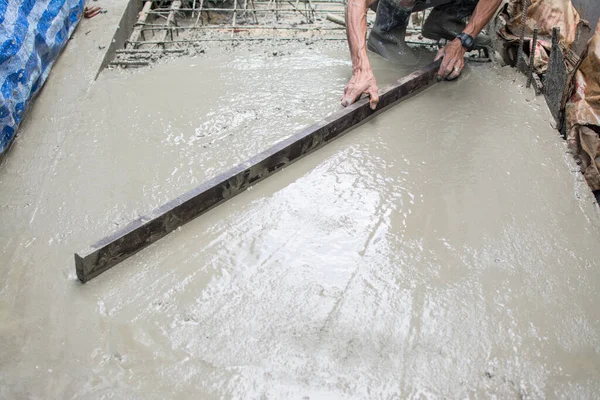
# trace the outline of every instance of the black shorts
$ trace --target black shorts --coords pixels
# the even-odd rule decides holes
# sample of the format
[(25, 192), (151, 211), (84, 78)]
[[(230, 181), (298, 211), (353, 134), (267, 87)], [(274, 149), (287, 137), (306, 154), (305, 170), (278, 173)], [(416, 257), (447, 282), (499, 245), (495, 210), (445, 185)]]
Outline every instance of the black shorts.
[[(471, 16), (479, 0), (406, 0), (402, 0), (402, 6), (398, 0), (397, 0), (399, 7), (411, 9), (411, 12), (415, 12), (422, 11), (429, 8), (435, 7), (437, 10), (445, 12), (447, 14), (455, 16), (459, 18), (465, 18)], [(378, 0), (369, 7), (375, 12), (377, 9)], [(408, 5), (412, 2), (412, 6)]]

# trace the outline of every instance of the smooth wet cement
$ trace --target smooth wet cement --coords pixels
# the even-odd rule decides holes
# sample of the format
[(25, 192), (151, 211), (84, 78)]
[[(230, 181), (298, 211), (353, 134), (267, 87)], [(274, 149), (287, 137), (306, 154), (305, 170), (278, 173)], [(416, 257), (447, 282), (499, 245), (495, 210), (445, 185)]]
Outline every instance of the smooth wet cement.
[[(350, 70), (346, 52), (308, 49), (278, 56), (252, 53), (178, 60), (142, 72), (105, 74), (81, 96), (75, 112), (34, 119), (53, 107), (61, 89), (45, 90), (14, 149), (0, 170), (0, 398), (312, 398), (543, 397), (592, 398), (600, 389), (600, 291), (600, 214), (550, 122), (549, 113), (518, 86), (522, 79), (509, 70), (480, 65), (467, 70), (459, 83), (442, 83), (403, 103), (191, 223), (84, 286), (76, 281), (71, 254), (126, 222), (283, 138), (291, 128), (316, 121), (336, 108)], [(399, 73), (380, 63), (380, 84)], [(57, 75), (68, 73), (69, 66), (59, 62)]]

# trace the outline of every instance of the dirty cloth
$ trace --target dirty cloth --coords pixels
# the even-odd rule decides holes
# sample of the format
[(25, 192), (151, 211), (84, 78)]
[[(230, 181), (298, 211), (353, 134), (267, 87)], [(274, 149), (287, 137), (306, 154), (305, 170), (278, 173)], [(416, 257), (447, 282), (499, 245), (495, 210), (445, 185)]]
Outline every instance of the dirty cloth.
[[(570, 48), (576, 39), (577, 27), (581, 20), (577, 11), (569, 0), (532, 0), (527, 10), (525, 33), (525, 41), (528, 45), (531, 53), (533, 29), (537, 26), (538, 30), (538, 39), (534, 56), (534, 65), (537, 73), (542, 74), (546, 72), (548, 63), (550, 50), (552, 46), (552, 29), (556, 27), (560, 28), (559, 42), (566, 48)], [(523, 28), (522, 21), (523, 0), (509, 0), (499, 17), (503, 20), (498, 24), (498, 36), (505, 41), (507, 46), (518, 46), (519, 39)]]
[(3, 154), (12, 140), (30, 102), (46, 80), (54, 62), (74, 30), (82, 15), (84, 0), (0, 0), (0, 156)]
[(600, 190), (600, 72), (600, 22), (596, 29), (595, 35), (591, 38), (582, 62), (574, 78), (574, 91), (567, 104), (565, 110), (567, 129), (567, 138), (570, 149), (575, 152), (581, 163), (581, 170), (593, 191)]

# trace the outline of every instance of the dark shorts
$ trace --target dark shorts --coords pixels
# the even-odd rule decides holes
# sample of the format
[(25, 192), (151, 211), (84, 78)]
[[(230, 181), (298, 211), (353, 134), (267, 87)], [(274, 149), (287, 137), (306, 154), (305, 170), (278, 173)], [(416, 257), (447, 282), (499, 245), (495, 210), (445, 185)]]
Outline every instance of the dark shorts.
[[(435, 7), (435, 9), (460, 18), (465, 18), (471, 16), (479, 0), (394, 0), (398, 3), (398, 7), (403, 8), (411, 9), (411, 12), (416, 12)], [(374, 11), (378, 10), (377, 9), (378, 0), (370, 8)]]

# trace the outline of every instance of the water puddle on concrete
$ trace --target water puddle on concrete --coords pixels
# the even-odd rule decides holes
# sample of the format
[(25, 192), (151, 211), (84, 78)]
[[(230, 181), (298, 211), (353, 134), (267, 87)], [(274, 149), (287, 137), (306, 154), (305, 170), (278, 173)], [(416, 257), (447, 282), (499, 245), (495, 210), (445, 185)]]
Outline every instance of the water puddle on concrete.
[[(319, 53), (297, 49), (290, 54), (249, 58), (239, 54), (218, 59), (179, 59), (143, 72), (104, 74), (89, 94), (83, 116), (97, 115), (87, 130), (66, 144), (72, 158), (59, 161), (34, 223), (14, 221), (13, 229), (23, 231), (18, 250), (0, 252), (0, 265), (9, 265), (0, 294), (2, 334), (0, 376), (6, 396), (188, 398), (377, 398), (493, 396), (506, 397), (591, 397), (600, 390), (599, 321), (600, 217), (587, 188), (571, 171), (564, 145), (549, 125), (548, 114), (516, 87), (513, 72), (488, 66), (471, 67), (458, 83), (441, 83), (404, 102), (187, 225), (84, 286), (75, 283), (72, 252), (113, 229), (113, 225), (173, 197), (337, 109), (350, 69), (346, 53)], [(380, 87), (405, 75), (376, 60)], [(64, 235), (48, 245), (49, 236), (62, 228)], [(51, 212), (58, 204), (71, 212)]]

